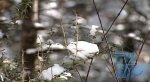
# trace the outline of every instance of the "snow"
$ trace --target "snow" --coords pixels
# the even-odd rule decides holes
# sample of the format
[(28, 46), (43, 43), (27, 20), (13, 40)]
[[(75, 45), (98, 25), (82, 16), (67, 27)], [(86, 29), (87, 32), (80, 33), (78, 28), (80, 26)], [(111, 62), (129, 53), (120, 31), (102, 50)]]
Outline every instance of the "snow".
[(125, 29), (125, 26), (122, 24), (118, 24), (115, 28), (115, 30), (121, 31)]
[(72, 77), (71, 73), (64, 72), (64, 74), (63, 72), (64, 76)]
[(65, 49), (65, 46), (61, 45), (63, 44), (57, 43), (52, 43), (51, 45), (45, 44), (44, 44), (41, 46), (37, 48), (37, 50), (41, 50), (45, 51), (49, 49), (58, 50), (56, 49), (62, 50), (60, 49)]
[(56, 8), (58, 6), (56, 2), (51, 2), (48, 4), (50, 8)]
[(7, 18), (3, 16), (0, 16), (0, 20), (3, 21), (7, 20)]
[(36, 64), (35, 69), (42, 69), (42, 66), (41, 65), (37, 65)]
[(42, 74), (41, 72), (43, 79), (47, 80), (51, 80), (55, 75), (59, 75), (65, 71), (66, 70), (62, 67), (58, 65), (60, 64), (54, 64), (54, 66), (42, 71)]
[(15, 4), (16, 2), (17, 4), (22, 2), (22, 0), (14, 0)]
[(21, 25), (22, 23), (22, 21), (20, 20), (16, 20), (16, 22), (14, 23)]
[(119, 15), (118, 19), (122, 20), (126, 18), (128, 15), (127, 11), (126, 10), (122, 10), (121, 14)]
[(59, 78), (61, 78), (67, 80), (69, 78), (67, 77), (72, 77), (71, 73), (63, 72), (65, 73), (61, 74)]
[(37, 50), (41, 50), (45, 51), (49, 49), (50, 47), (50, 45), (47, 45), (45, 44), (37, 48)]
[(42, 57), (38, 56), (38, 60), (40, 61), (44, 61), (44, 59)]
[(134, 38), (134, 39), (142, 41), (143, 39), (137, 36), (132, 38)]
[(71, 28), (77, 28), (77, 26), (71, 26)]
[(10, 60), (6, 59), (4, 59), (3, 62), (4, 63), (10, 64), (12, 62)]
[(82, 17), (78, 17), (73, 19), (74, 24), (79, 23), (77, 24), (84, 25), (87, 23), (86, 19), (85, 19)]
[(135, 37), (137, 36), (133, 33), (129, 33), (128, 36), (131, 37)]
[(53, 40), (49, 39), (45, 42), (47, 45), (50, 45), (54, 43)]
[(62, 44), (58, 43), (55, 43), (51, 44), (50, 48), (55, 49), (65, 49), (65, 48)]
[(59, 75), (65, 71), (66, 70), (62, 67), (58, 65), (60, 64), (53, 64), (55, 65), (51, 68), (48, 68), (49, 71), (52, 71), (52, 74), (55, 75)]
[(62, 15), (60, 11), (53, 9), (49, 9), (51, 10), (47, 10), (43, 11), (44, 14), (48, 16), (50, 16), (57, 19), (61, 19)]
[[(100, 34), (104, 34), (108, 31), (101, 30), (98, 30), (96, 31)], [(110, 33), (110, 32), (109, 31), (109, 33)]]
[(93, 35), (94, 36), (98, 30), (96, 29), (100, 27), (99, 26), (93, 25), (92, 26), (92, 27), (90, 31), (90, 35)]
[(75, 6), (77, 4), (73, 1), (69, 0), (67, 1), (66, 1), (64, 6), (69, 7), (67, 8)]
[(36, 36), (38, 36), (36, 40), (36, 43), (39, 44), (43, 43), (44, 41), (43, 34), (39, 34), (38, 32), (38, 35)]
[(47, 80), (51, 80), (52, 78), (51, 71), (45, 70), (43, 70), (42, 73), (43, 79)]
[(2, 39), (4, 34), (0, 31), (0, 39)]
[(43, 28), (45, 26), (41, 23), (36, 22), (35, 24), (34, 22), (34, 26), (37, 28)]
[(33, 54), (37, 52), (38, 51), (34, 48), (30, 48), (26, 50), (26, 53), (29, 54)]
[(43, 9), (48, 9), (57, 8), (58, 4), (56, 2), (52, 2), (48, 3), (42, 2), (41, 5)]
[(4, 81), (4, 79), (2, 75), (0, 75), (0, 76), (2, 82)]
[(87, 59), (89, 57), (93, 57), (95, 53), (99, 52), (98, 46), (95, 44), (84, 41), (79, 41), (77, 42), (71, 42), (67, 47), (67, 49), (71, 51), (73, 54), (74, 55), (78, 57), (83, 59)]

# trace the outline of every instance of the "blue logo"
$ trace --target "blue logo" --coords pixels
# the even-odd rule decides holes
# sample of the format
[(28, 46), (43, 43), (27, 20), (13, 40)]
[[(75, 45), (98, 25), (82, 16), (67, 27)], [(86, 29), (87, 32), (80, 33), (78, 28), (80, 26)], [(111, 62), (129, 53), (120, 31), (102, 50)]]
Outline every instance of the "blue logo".
[(149, 61), (149, 57), (147, 53), (143, 52), (141, 52), (141, 53), (136, 66), (134, 67), (136, 60), (137, 56), (136, 58), (137, 54), (136, 53), (124, 52), (117, 52), (119, 53), (115, 53), (114, 56), (114, 61), (113, 61), (116, 67), (116, 77), (119, 78), (125, 78), (127, 82), (128, 81), (129, 81), (130, 78), (134, 78), (136, 76), (143, 78), (146, 76), (147, 65), (146, 61), (147, 62)]

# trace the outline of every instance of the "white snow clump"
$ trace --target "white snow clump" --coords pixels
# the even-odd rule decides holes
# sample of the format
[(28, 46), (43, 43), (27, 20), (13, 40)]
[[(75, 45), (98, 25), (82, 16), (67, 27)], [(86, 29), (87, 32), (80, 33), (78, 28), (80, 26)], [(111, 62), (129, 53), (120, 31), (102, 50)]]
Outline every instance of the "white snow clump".
[(93, 25), (92, 26), (92, 27), (90, 31), (90, 35), (94, 36), (96, 33), (97, 32), (98, 32), (97, 28), (99, 28), (99, 26)]
[(84, 25), (87, 23), (86, 19), (85, 19), (82, 17), (76, 17), (78, 18), (74, 18), (73, 20), (76, 25), (76, 23)]
[[(54, 64), (54, 66), (53, 67), (48, 68), (49, 69), (43, 70), (41, 74), (42, 74), (43, 79), (45, 79), (45, 80), (50, 80), (55, 77), (55, 76), (60, 75), (60, 77), (59, 78), (64, 78), (64, 79), (67, 79), (67, 77), (71, 77), (71, 74), (69, 73), (64, 72), (65, 70), (64, 67), (62, 67), (59, 64)], [(63, 73), (64, 72), (64, 73)]]
[(54, 64), (54, 66), (47, 69), (48, 70), (43, 70), (42, 73), (43, 79), (47, 80), (51, 80), (54, 76), (55, 75), (59, 75), (65, 71), (66, 70), (62, 67), (58, 65), (60, 64)]
[(92, 57), (98, 52), (99, 52), (98, 46), (95, 44), (84, 41), (79, 41), (77, 42), (71, 42), (67, 47), (67, 49), (71, 51), (73, 54), (73, 55), (78, 57), (82, 59), (89, 59), (87, 58)]
[(34, 22), (34, 26), (37, 28), (43, 28), (45, 26), (41, 23), (36, 22), (35, 24)]
[(34, 54), (38, 51), (34, 48), (30, 48), (26, 50), (26, 53), (29, 54)]
[(55, 49), (53, 50), (58, 49), (65, 49), (65, 46), (61, 45), (63, 44), (57, 43), (52, 43), (51, 45), (45, 44), (43, 46), (39, 47), (38, 46), (38, 50), (41, 50), (41, 47), (43, 51), (50, 49)]
[(72, 77), (71, 73), (64, 72), (62, 75), (61, 74), (59, 78), (66, 79), (67, 81), (68, 77)]
[(50, 45), (54, 43), (54, 41), (50, 39), (48, 39), (45, 43), (48, 45)]
[(50, 48), (55, 49), (65, 49), (65, 48), (62, 44), (58, 43), (55, 43), (51, 44)]
[(41, 61), (46, 61), (40, 56), (38, 56), (38, 60)]

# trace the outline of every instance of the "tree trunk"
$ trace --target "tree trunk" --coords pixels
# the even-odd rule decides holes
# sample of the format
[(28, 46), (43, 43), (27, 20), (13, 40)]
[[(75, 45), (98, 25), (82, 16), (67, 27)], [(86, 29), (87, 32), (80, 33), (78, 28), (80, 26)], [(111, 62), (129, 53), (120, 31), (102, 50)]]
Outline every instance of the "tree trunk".
[[(37, 31), (34, 27), (34, 21), (32, 20), (33, 18), (33, 13), (34, 15), (32, 8), (32, 5), (30, 4), (31, 7), (29, 7), (27, 8), (27, 12), (25, 18), (23, 19), (22, 30), (22, 41), (21, 39), (22, 43), (22, 50), (26, 51), (27, 49), (31, 48), (35, 48), (35, 44), (37, 36)], [(35, 54), (29, 55), (25, 53), (24, 54), (24, 67), (28, 69), (24, 69), (27, 71), (30, 71), (31, 73), (31, 75), (34, 70), (34, 62), (36, 58)], [(25, 80), (29, 80), (27, 76), (26, 76)], [(32, 76), (29, 77), (32, 78)]]

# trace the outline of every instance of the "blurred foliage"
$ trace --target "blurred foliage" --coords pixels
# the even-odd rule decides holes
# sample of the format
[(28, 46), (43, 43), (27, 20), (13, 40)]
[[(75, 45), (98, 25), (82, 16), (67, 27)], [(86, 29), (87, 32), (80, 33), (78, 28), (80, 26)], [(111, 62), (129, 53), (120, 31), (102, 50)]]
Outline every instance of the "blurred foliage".
[[(62, 20), (64, 27), (67, 42), (71, 41), (75, 41), (76, 35), (77, 32), (73, 28), (69, 28), (75, 23), (72, 20), (75, 18), (74, 11), (76, 11), (78, 15), (78, 16), (83, 17), (86, 21), (88, 23), (79, 25), (79, 40), (91, 41), (91, 37), (86, 37), (89, 33), (89, 26), (90, 28), (92, 24), (99, 25), (99, 21), (96, 13), (94, 7), (93, 3), (88, 0), (39, 0), (39, 8), (39, 22), (44, 25), (48, 25), (43, 29), (47, 30), (40, 33), (39, 31), (38, 35), (41, 35), (44, 40), (43, 43), (44, 42), (48, 39), (53, 39), (55, 43), (56, 42), (64, 43), (63, 38), (64, 38), (60, 25), (60, 20)], [(120, 18), (117, 19), (111, 30), (112, 34), (107, 35), (108, 39), (110, 38), (110, 40), (108, 40), (108, 45), (106, 47), (106, 43), (101, 43), (103, 44), (98, 47), (100, 47), (98, 57), (101, 57), (101, 55), (106, 53), (109, 56), (108, 52), (114, 53), (114, 52), (122, 50), (133, 52), (141, 41), (140, 40), (133, 37), (128, 36), (129, 33), (132, 33), (136, 35), (136, 37), (141, 38), (143, 39), (146, 35), (149, 30), (149, 22), (150, 18), (149, 17), (150, 13), (149, 12), (146, 8), (150, 8), (150, 0), (143, 0), (143, 2), (140, 2), (140, 0), (129, 0), (129, 1), (123, 12), (121, 13)], [(28, 8), (32, 9), (30, 5), (33, 4), (32, 0), (24, 0), (20, 3), (16, 3), (16, 0), (0, 0), (0, 16), (2, 17), (6, 17), (6, 20), (0, 19), (0, 31), (1, 31), (9, 37), (8, 41), (4, 40), (0, 40), (0, 43), (1, 47), (7, 46), (11, 49), (9, 50), (15, 50), (10, 54), (12, 55), (16, 54), (16, 53), (20, 55), (20, 47), (21, 35), (22, 30), (21, 25), (16, 21), (20, 20), (22, 21), (26, 16), (26, 15)], [(95, 0), (103, 25), (104, 29), (107, 30), (109, 26), (116, 16), (123, 5), (124, 0)], [(0, 76), (1, 74), (4, 78), (5, 76), (6, 81), (19, 82), (22, 80), (22, 67), (19, 65), (22, 65), (21, 61), (20, 56), (16, 57), (8, 63), (4, 63), (5, 60), (10, 60), (6, 58), (2, 56), (1, 55), (0, 62)], [(94, 69), (93, 77), (92, 75), (90, 79), (90, 80), (94, 80), (96, 82), (108, 82), (112, 81), (112, 77), (110, 76), (109, 72), (103, 72), (106, 71), (105, 66), (107, 65), (104, 60), (99, 59), (101, 60), (95, 60), (96, 65), (95, 63), (93, 66), (92, 73)], [(38, 54), (43, 54), (46, 61), (42, 62), (43, 64), (42, 69), (48, 68), (53, 63), (62, 63), (62, 59), (66, 56), (68, 56), (66, 52), (67, 51), (43, 51), (45, 52), (41, 52)], [(103, 35), (99, 33), (97, 36), (94, 36), (95, 43), (99, 44)], [(32, 79), (31, 78), (31, 82), (47, 82), (49, 81), (44, 81), (39, 78), (37, 74), (37, 77)], [(80, 66), (79, 70), (85, 74), (84, 70), (87, 70), (87, 66)], [(81, 79), (77, 76), (75, 76), (72, 81), (76, 82)], [(65, 79), (56, 79), (60, 82), (67, 82), (63, 80)], [(118, 42), (122, 42), (122, 46), (117, 43), (118, 40), (121, 40)], [(119, 39), (115, 40), (118, 35), (121, 39), (122, 40)], [(148, 40), (146, 44), (147, 45), (149, 50), (149, 45)], [(53, 4), (54, 8), (49, 4)], [(49, 7), (51, 8), (47, 9), (44, 7)], [(120, 31), (119, 28), (124, 28)], [(149, 5), (144, 5), (144, 3), (145, 3)], [(13, 29), (17, 27), (19, 28), (17, 29)], [(57, 54), (53, 54), (51, 53), (56, 53)], [(148, 3), (145, 2), (148, 1)], [(50, 57), (53, 56), (55, 57)], [(72, 68), (71, 71), (73, 70)]]
[(21, 20), (25, 18), (26, 16), (26, 14), (28, 11), (27, 12), (28, 8), (31, 8), (32, 2), (31, 0), (22, 0), (21, 4), (20, 2), (17, 8), (15, 8), (14, 16), (12, 17), (11, 18), (11, 19), (15, 26), (17, 23), (16, 22), (17, 20)]
[(17, 58), (12, 60), (4, 57), (5, 56), (4, 52), (5, 54), (5, 51), (0, 52), (3, 53), (3, 56), (1, 56), (0, 61), (1, 59), (0, 64), (0, 72), (1, 78), (0, 78), (2, 82), (2, 77), (3, 79), (3, 80), (7, 82), (12, 81), (10, 82), (21, 81), (22, 80), (22, 76), (21, 78), (22, 75), (22, 71), (21, 73), (22, 70), (20, 69), (22, 64), (21, 63), (20, 59), (16, 59), (18, 58), (16, 57)]

